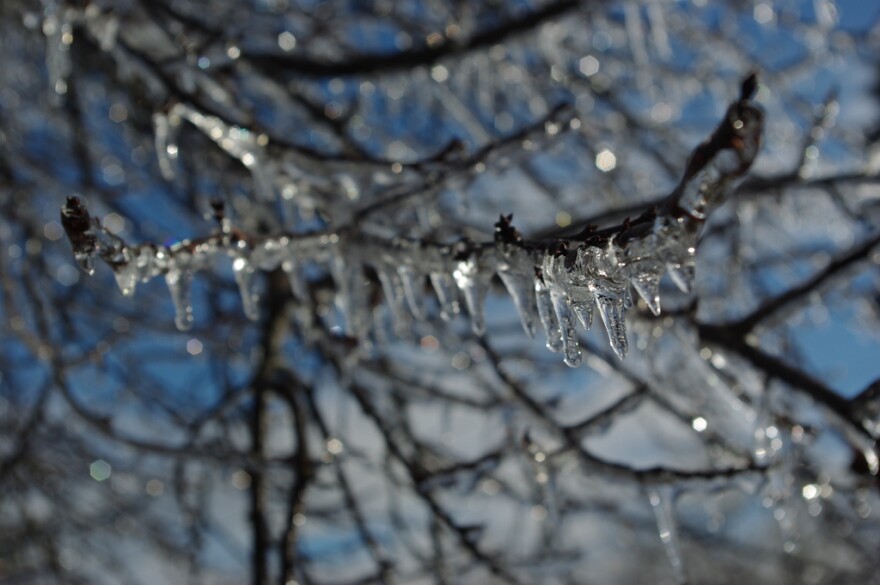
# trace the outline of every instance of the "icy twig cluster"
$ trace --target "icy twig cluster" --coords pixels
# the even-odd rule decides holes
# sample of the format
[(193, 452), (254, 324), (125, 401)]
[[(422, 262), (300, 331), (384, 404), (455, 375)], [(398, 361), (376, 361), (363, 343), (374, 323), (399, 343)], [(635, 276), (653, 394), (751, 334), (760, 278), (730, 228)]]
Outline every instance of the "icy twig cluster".
[[(589, 329), (595, 306), (608, 333), (611, 346), (620, 359), (626, 355), (628, 346), (624, 313), (633, 305), (631, 289), (635, 290), (655, 315), (660, 313), (659, 284), (666, 271), (681, 290), (688, 292), (694, 280), (695, 252), (701, 228), (708, 214), (725, 200), (737, 182), (750, 167), (758, 151), (764, 116), (751, 100), (757, 84), (753, 75), (744, 80), (741, 93), (711, 137), (694, 151), (677, 188), (660, 205), (620, 225), (599, 230), (590, 225), (569, 241), (539, 242), (526, 240), (511, 226), (512, 216), (502, 216), (496, 225), (494, 242), (474, 243), (466, 239), (450, 245), (409, 238), (384, 238), (366, 233), (361, 225), (353, 224), (331, 232), (252, 237), (234, 228), (219, 204), (215, 209), (220, 228), (210, 237), (182, 241), (170, 247), (152, 245), (131, 246), (103, 228), (77, 197), (71, 197), (62, 208), (63, 224), (80, 266), (91, 275), (94, 255), (109, 264), (124, 295), (132, 295), (137, 284), (164, 275), (176, 308), (176, 326), (185, 330), (194, 323), (189, 291), (194, 273), (209, 266), (214, 255), (229, 255), (246, 316), (259, 319), (259, 296), (254, 273), (281, 269), (288, 275), (294, 295), (305, 300), (308, 294), (302, 268), (304, 261), (326, 265), (336, 287), (336, 303), (345, 320), (348, 335), (365, 341), (375, 332), (371, 303), (372, 291), (365, 268), (373, 269), (388, 305), (395, 334), (406, 335), (412, 317), (425, 318), (422, 293), (426, 281), (430, 281), (439, 302), (441, 316), (448, 321), (460, 311), (459, 291), (476, 334), (485, 332), (484, 301), (496, 273), (512, 297), (527, 335), (534, 335), (539, 321), (547, 336), (547, 347), (563, 353), (566, 364), (577, 367), (581, 360), (576, 322)], [(244, 161), (248, 153), (230, 152)], [(253, 161), (259, 153), (258, 145), (253, 143)], [(160, 136), (161, 148), (168, 154), (165, 139)]]

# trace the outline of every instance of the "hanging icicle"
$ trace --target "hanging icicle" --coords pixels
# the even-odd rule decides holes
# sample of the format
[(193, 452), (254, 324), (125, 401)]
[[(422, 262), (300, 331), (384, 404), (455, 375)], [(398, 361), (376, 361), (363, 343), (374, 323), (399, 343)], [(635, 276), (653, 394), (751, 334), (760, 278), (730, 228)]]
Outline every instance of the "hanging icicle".
[(173, 181), (176, 175), (178, 151), (177, 134), (180, 123), (179, 117), (162, 112), (158, 112), (153, 115), (154, 135), (155, 146), (160, 172), (165, 180)]
[(165, 278), (175, 309), (175, 323), (177, 328), (182, 331), (189, 330), (192, 326), (194, 319), (190, 296), (192, 277), (190, 266), (191, 254), (181, 247), (169, 262), (169, 268), (165, 274)]
[(648, 488), (648, 498), (654, 513), (660, 539), (673, 571), (676, 583), (680, 585), (687, 585), (687, 579), (680, 542), (678, 536), (675, 518), (675, 488), (670, 485), (659, 485)]
[(475, 334), (482, 335), (485, 331), (484, 303), (488, 293), (490, 281), (497, 267), (489, 255), (475, 254), (459, 261), (453, 272), (453, 276), (457, 285), (462, 291), (471, 320), (472, 328)]
[(71, 64), (70, 49), (74, 39), (73, 30), (74, 21), (78, 15), (78, 11), (59, 4), (53, 0), (46, 2), (45, 14), (42, 24), (42, 31), (46, 38), (46, 64), (50, 84), (57, 103), (61, 103), (68, 90), (68, 80), (72, 68)]
[(256, 290), (254, 280), (255, 268), (246, 250), (240, 248), (239, 252), (233, 255), (233, 272), (241, 297), (243, 310), (248, 319), (255, 321), (259, 320), (259, 295)]

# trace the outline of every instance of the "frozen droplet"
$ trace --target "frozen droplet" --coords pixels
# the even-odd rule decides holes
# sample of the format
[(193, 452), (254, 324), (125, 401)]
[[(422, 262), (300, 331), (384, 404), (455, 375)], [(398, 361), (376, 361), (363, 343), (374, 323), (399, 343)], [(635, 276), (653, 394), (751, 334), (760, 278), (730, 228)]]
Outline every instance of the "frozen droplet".
[(536, 302), (539, 316), (547, 336), (547, 340), (546, 345), (551, 351), (558, 352), (562, 349), (562, 335), (549, 289), (540, 277), (535, 280), (535, 288)]
[(440, 315), (443, 320), (450, 321), (460, 311), (460, 307), (454, 280), (451, 275), (439, 272), (432, 272), (430, 275), (431, 282), (437, 296), (440, 307)]
[(554, 289), (550, 289), (550, 296), (559, 326), (565, 363), (571, 367), (577, 367), (581, 362), (581, 352), (574, 320), (568, 301), (565, 296)]
[(259, 295), (255, 287), (255, 282), (254, 278), (255, 270), (253, 263), (247, 258), (243, 256), (239, 256), (233, 259), (233, 271), (236, 282), (239, 288), (243, 310), (247, 318), (253, 321), (259, 320)]
[(424, 319), (425, 315), (421, 303), (421, 287), (423, 280), (423, 274), (417, 272), (412, 266), (406, 265), (402, 265), (398, 267), (398, 274), (400, 278), (406, 300), (411, 312), (419, 319)]
[(193, 321), (193, 311), (190, 300), (190, 293), (192, 278), (191, 274), (186, 267), (178, 268), (176, 264), (165, 274), (165, 280), (170, 292), (175, 309), (175, 323), (178, 329), (182, 331), (188, 330), (192, 327)]
[(626, 330), (624, 307), (624, 301), (622, 296), (611, 296), (597, 292), (596, 297), (596, 302), (601, 316), (609, 337), (610, 344), (615, 353), (622, 359), (626, 356), (628, 349), (628, 344)]
[(645, 302), (652, 313), (656, 316), (660, 315), (661, 311), (659, 292), (659, 286), (662, 272), (653, 270), (638, 271), (630, 280), (633, 287), (639, 295)]
[(652, 486), (648, 490), (648, 498), (654, 512), (659, 536), (665, 552), (672, 568), (676, 583), (680, 585), (686, 585), (687, 580), (680, 543), (678, 536), (674, 510), (675, 504), (675, 496), (672, 485)]
[(535, 298), (535, 291), (533, 282), (534, 277), (516, 272), (500, 271), (499, 276), (512, 298), (520, 319), (523, 329), (529, 337), (533, 337), (535, 333), (537, 310)]

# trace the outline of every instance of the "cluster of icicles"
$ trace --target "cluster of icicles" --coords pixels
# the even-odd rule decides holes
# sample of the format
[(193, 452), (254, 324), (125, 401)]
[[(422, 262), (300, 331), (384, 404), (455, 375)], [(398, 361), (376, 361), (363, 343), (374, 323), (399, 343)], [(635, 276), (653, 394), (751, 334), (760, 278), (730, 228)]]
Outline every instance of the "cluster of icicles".
[(189, 291), (194, 273), (208, 267), (217, 255), (229, 255), (247, 318), (259, 319), (259, 293), (255, 273), (281, 268), (289, 278), (294, 295), (304, 299), (308, 293), (302, 269), (304, 261), (327, 265), (336, 286), (336, 302), (350, 336), (365, 339), (373, 326), (370, 289), (364, 268), (368, 266), (375, 271), (387, 302), (395, 335), (407, 335), (412, 318), (426, 318), (423, 289), (427, 280), (434, 287), (442, 319), (449, 320), (460, 312), (462, 296), (475, 334), (485, 331), (484, 303), (496, 273), (511, 296), (526, 334), (534, 335), (539, 321), (547, 336), (547, 347), (563, 354), (567, 365), (577, 366), (581, 360), (576, 321), (589, 330), (596, 307), (608, 333), (612, 349), (623, 359), (628, 349), (624, 312), (633, 305), (631, 289), (635, 290), (653, 313), (660, 314), (659, 283), (666, 270), (681, 289), (687, 291), (692, 284), (697, 230), (691, 218), (657, 217), (649, 230), (619, 246), (612, 236), (603, 247), (584, 244), (569, 252), (552, 252), (517, 241), (439, 245), (399, 238), (390, 240), (347, 232), (265, 238), (252, 243), (232, 236), (230, 229), (201, 240), (183, 241), (169, 247), (150, 245), (132, 247), (96, 224), (92, 230), (96, 244), (95, 249), (73, 249), (77, 260), (85, 271), (93, 273), (92, 258), (96, 253), (109, 262), (123, 295), (132, 295), (138, 283), (163, 275), (176, 308), (176, 327), (185, 331), (194, 323)]

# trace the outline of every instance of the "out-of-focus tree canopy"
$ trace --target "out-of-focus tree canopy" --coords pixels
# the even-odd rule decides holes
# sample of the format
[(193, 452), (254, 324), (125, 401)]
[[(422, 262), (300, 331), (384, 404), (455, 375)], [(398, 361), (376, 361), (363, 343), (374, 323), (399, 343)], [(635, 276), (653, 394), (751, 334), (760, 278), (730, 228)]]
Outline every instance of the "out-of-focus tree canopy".
[(877, 94), (880, 8), (851, 1), (577, 1), (5, 0), (0, 5), (0, 545), (0, 583), (237, 583), (303, 585), (374, 583), (870, 583), (877, 579), (880, 406), (880, 153)]

